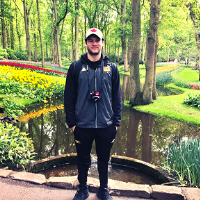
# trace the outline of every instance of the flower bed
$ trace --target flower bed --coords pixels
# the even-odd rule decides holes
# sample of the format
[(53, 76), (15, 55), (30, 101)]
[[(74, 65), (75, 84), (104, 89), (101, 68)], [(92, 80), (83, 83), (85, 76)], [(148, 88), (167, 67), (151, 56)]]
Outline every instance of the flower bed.
[(0, 60), (0, 65), (5, 65), (18, 67), (23, 68), (27, 68), (35, 70), (39, 70), (51, 73), (63, 74), (67, 74), (68, 73), (52, 70), (43, 68), (34, 66), (32, 65), (23, 64), (19, 63), (9, 62), (1, 62)]
[(157, 67), (156, 69), (156, 73), (169, 72), (174, 70), (180, 67), (176, 65), (166, 65), (168, 66)]
[(189, 84), (189, 88), (193, 89), (197, 89), (200, 90), (200, 86), (196, 85), (196, 86), (192, 84)]
[[(19, 90), (20, 90), (18, 95), (24, 94), (26, 98), (38, 98), (38, 100), (44, 99), (45, 98), (49, 98), (54, 94), (63, 93), (64, 89), (64, 86), (65, 82), (60, 80), (57, 76), (53, 78), (47, 75), (38, 73), (37, 72), (26, 69), (21, 69), (13, 67), (7, 66), (0, 66), (0, 74), (1, 74), (0, 78), (1, 88), (3, 88), (3, 92), (1, 89), (0, 93), (6, 94), (11, 93), (15, 93)], [(17, 82), (16, 87), (12, 84), (15, 83)], [(7, 88), (12, 85), (9, 90)], [(21, 84), (19, 88), (19, 83)], [(3, 84), (7, 84), (6, 86)], [(21, 90), (25, 90), (24, 92)], [(30, 91), (32, 91), (31, 93), (30, 95)], [(28, 96), (25, 95), (28, 94)]]
[(15, 99), (19, 98), (24, 99), (31, 99), (35, 101), (41, 101), (46, 102), (46, 100), (61, 94), (62, 95), (64, 91), (65, 79), (56, 76), (52, 77), (45, 74), (38, 73), (29, 69), (23, 69), (15, 67), (5, 66), (0, 66), (0, 94), (6, 95), (2, 101), (2, 105), (5, 109), (4, 113), (15, 118), (22, 113), (18, 106), (15, 102)]

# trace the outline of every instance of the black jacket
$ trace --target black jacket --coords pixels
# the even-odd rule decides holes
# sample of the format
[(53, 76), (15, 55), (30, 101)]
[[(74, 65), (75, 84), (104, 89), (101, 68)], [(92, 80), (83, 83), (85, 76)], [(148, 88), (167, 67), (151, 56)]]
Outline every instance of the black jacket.
[[(112, 124), (116, 126), (120, 125), (122, 109), (122, 99), (119, 73), (116, 65), (110, 62), (107, 57), (102, 56), (102, 60), (100, 64), (95, 68), (88, 65), (87, 54), (83, 54), (79, 60), (72, 63), (69, 68), (66, 80), (65, 90), (64, 95), (64, 104), (66, 116), (66, 122), (70, 128), (75, 125), (81, 128), (103, 128), (107, 127)], [(100, 100), (93, 102), (91, 93), (95, 91), (100, 92)]]

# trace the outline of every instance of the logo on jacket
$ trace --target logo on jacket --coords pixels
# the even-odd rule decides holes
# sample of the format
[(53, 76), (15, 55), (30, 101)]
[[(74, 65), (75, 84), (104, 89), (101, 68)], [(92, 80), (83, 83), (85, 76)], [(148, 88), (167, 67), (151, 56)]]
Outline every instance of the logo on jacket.
[(104, 66), (103, 69), (105, 72), (110, 72), (110, 66)]
[(86, 68), (82, 68), (81, 72), (82, 71), (86, 71)]

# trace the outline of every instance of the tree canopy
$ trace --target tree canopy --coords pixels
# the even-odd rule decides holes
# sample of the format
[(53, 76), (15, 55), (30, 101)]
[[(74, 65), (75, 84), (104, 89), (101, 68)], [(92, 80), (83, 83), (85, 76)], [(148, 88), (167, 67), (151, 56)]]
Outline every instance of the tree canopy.
[[(72, 61), (75, 59), (75, 35), (78, 30), (78, 39), (79, 57), (85, 50), (84, 41), (84, 37), (86, 30), (92, 27), (97, 27), (102, 30), (105, 37), (104, 53), (117, 62), (123, 63), (125, 58), (122, 51), (124, 47), (127, 49), (127, 58), (129, 58), (129, 42), (132, 38), (131, 5), (131, 0), (110, 1), (101, 0), (61, 0), (57, 1), (51, 0), (39, 1), (33, 0), (1, 0), (1, 8), (0, 12), (1, 16), (1, 29), (0, 33), (1, 41), (0, 49), (7, 49), (8, 58), (12, 59), (35, 60), (42, 61), (41, 40), (43, 43), (44, 59), (57, 63), (59, 62), (59, 50), (60, 52), (60, 59)], [(160, 21), (158, 33), (159, 41), (158, 53), (157, 57), (158, 61), (168, 61), (176, 59), (187, 59), (197, 61), (200, 53), (199, 41), (200, 19), (200, 0), (166, 0), (161, 2), (160, 15)], [(147, 0), (140, 1), (141, 7), (141, 39), (140, 54), (144, 53), (143, 50), (143, 44), (146, 40), (150, 17), (150, 7), (151, 1)], [(77, 15), (79, 18), (78, 23), (78, 27), (75, 32), (75, 20)], [(140, 63), (145, 57), (140, 56)], [(78, 1), (78, 10), (76, 6)], [(123, 8), (126, 4), (126, 9)], [(60, 44), (59, 48), (56, 47)]]

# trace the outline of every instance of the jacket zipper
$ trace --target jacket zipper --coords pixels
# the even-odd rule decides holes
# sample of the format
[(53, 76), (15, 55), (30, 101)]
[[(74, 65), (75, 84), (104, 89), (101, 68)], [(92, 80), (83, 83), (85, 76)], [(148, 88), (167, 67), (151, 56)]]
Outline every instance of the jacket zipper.
[[(95, 112), (96, 110), (95, 116), (96, 114), (95, 119), (95, 126), (97, 129), (97, 102), (95, 102)], [(97, 91), (96, 82), (96, 68), (95, 71), (95, 93)]]

